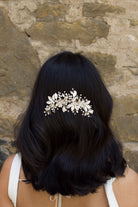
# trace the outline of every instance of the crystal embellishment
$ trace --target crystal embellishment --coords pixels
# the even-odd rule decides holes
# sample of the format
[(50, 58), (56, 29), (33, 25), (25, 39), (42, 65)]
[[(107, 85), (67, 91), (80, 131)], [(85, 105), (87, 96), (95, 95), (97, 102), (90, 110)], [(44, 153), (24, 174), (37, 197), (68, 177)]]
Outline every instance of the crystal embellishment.
[(69, 110), (74, 114), (75, 114), (79, 113), (79, 109), (81, 111), (83, 116), (87, 116), (90, 117), (92, 113), (93, 115), (94, 110), (92, 109), (92, 105), (90, 105), (90, 100), (86, 99), (86, 97), (82, 98), (82, 94), (78, 95), (76, 90), (74, 90), (73, 87), (69, 94), (65, 90), (63, 93), (59, 92), (53, 94), (52, 96), (48, 96), (48, 101), (46, 101), (46, 104), (44, 112), (45, 116), (50, 115), (52, 112), (55, 113), (55, 111), (60, 109), (61, 107), (62, 112), (69, 112)]

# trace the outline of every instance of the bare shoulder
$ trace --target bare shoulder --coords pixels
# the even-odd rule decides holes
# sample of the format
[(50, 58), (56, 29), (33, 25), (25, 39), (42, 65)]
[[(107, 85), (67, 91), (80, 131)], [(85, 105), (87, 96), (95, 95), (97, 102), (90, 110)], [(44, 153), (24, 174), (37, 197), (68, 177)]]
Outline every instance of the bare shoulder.
[(14, 158), (15, 154), (14, 154), (10, 156), (5, 160), (5, 162), (3, 164), (0, 174), (0, 195), (2, 193), (3, 194), (4, 193), (6, 188), (7, 188), (9, 177), (10, 170), (12, 162)]
[(14, 158), (15, 154), (14, 154), (10, 156), (5, 160), (5, 162), (3, 164), (0, 174), (0, 206), (4, 207), (6, 205), (7, 207), (11, 207), (12, 205), (8, 197), (8, 188), (9, 176), (12, 162)]
[(135, 207), (137, 205), (138, 201), (138, 174), (132, 169), (128, 167), (127, 167), (124, 173), (124, 175), (125, 176), (119, 177), (114, 181), (113, 186), (114, 190), (119, 202), (117, 203), (121, 204), (118, 206), (124, 206)]
[(12, 162), (14, 158), (15, 154), (11, 155), (7, 158), (3, 164), (2, 169), (0, 173), (0, 182), (2, 182), (3, 178), (6, 178), (9, 174)]
[(124, 182), (124, 184), (128, 185), (128, 184), (134, 187), (134, 188), (137, 187), (138, 187), (138, 174), (132, 169), (128, 167), (127, 167), (124, 173), (124, 179), (122, 179), (122, 182)]

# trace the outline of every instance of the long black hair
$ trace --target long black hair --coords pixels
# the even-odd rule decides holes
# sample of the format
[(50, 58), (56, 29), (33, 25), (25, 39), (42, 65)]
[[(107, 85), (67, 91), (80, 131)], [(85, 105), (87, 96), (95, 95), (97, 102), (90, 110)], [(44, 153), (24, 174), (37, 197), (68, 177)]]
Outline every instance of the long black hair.
[[(17, 136), (16, 143), (18, 151), (21, 152), (23, 169), (28, 183), (32, 183), (33, 187), (37, 190), (45, 190), (52, 195), (59, 193), (63, 195), (84, 195), (96, 192), (97, 188), (106, 182), (111, 177), (122, 176), (126, 167), (126, 162), (123, 157), (122, 152), (122, 145), (113, 134), (110, 128), (109, 123), (112, 111), (113, 103), (111, 96), (107, 90), (101, 78), (99, 73), (93, 64), (84, 56), (78, 53), (74, 53), (65, 51), (55, 55), (48, 59), (43, 65), (38, 74), (32, 93), (31, 100), (21, 123)], [(83, 116), (80, 112), (76, 115), (71, 112), (63, 112), (59, 110), (47, 116), (44, 115), (44, 110), (46, 102), (50, 96), (56, 92), (69, 92), (73, 87), (77, 92), (91, 101), (94, 111), (94, 113), (89, 117)]]

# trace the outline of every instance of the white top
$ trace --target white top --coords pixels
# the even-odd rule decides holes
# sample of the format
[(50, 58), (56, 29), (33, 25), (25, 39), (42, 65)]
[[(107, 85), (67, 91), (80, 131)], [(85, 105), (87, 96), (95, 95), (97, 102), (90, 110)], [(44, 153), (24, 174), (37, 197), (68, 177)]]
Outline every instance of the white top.
[[(17, 153), (14, 158), (11, 167), (9, 179), (8, 192), (9, 197), (13, 203), (14, 205), (14, 207), (16, 207), (17, 196), (18, 186), (18, 181), (22, 179), (19, 179), (20, 170), (21, 166), (21, 154), (19, 153)], [(109, 207), (119, 207), (119, 206), (116, 199), (113, 191), (112, 184), (115, 179), (116, 178), (112, 178), (105, 183), (107, 184), (104, 184), (105, 190), (109, 205)], [(62, 195), (60, 194), (56, 194), (52, 200), (52, 196), (50, 196), (50, 200), (53, 201), (55, 201), (55, 207), (61, 207), (62, 205)], [(68, 195), (67, 197), (69, 197)]]

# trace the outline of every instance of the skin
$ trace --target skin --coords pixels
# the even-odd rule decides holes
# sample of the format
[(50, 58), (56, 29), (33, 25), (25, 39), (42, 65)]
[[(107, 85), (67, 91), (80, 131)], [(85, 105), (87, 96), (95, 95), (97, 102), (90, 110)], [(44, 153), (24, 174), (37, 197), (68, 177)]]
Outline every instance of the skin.
[[(138, 174), (134, 171), (131, 168), (127, 167), (124, 173), (125, 177), (118, 177), (113, 183), (113, 190), (117, 200), (119, 207), (137, 207), (138, 205)], [(18, 189), (17, 203), (17, 207), (46, 207), (46, 206), (50, 207), (54, 207), (55, 205), (55, 201), (50, 201), (49, 196), (50, 196), (47, 192), (39, 191), (39, 192), (34, 190), (31, 184), (26, 184), (22, 182), (19, 182)], [(109, 207), (104, 188), (102, 185), (98, 190), (96, 194), (89, 194), (85, 196), (79, 197), (80, 196), (75, 196), (71, 198), (68, 198), (64, 196), (62, 198), (62, 206), (67, 207), (71, 207), (69, 206), (76, 207)], [(11, 201), (8, 196), (8, 187), (9, 175), (12, 162), (15, 155), (10, 155), (6, 160), (3, 165), (0, 175), (0, 207), (13, 207), (13, 205)], [(21, 179), (25, 179), (25, 178), (22, 167), (21, 168), (20, 173), (20, 177)]]

